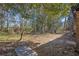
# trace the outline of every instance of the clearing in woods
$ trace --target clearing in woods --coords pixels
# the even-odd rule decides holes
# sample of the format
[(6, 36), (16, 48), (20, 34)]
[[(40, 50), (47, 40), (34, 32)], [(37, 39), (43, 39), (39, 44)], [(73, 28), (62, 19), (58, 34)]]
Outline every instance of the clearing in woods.
[[(76, 55), (76, 53), (74, 53), (74, 48), (76, 44), (74, 40), (74, 36), (73, 38), (72, 35), (70, 33), (62, 34), (53, 34), (47, 33), (47, 34), (33, 35), (28, 35), (30, 34), (26, 35), (23, 35), (23, 39), (21, 40), (22, 41), (17, 43), (21, 45), (23, 43), (27, 42), (30, 47), (35, 51), (39, 54), (37, 55)], [(9, 38), (8, 38), (7, 42), (9, 41), (10, 42), (14, 42), (12, 40), (12, 36)], [(0, 46), (5, 46), (5, 43), (0, 43)], [(12, 47), (11, 44), (12, 43), (7, 43), (6, 42), (6, 46), (9, 44), (10, 46), (11, 47)], [(9, 56), (10, 55), (13, 55), (13, 53), (11, 52), (9, 53), (8, 51)], [(4, 54), (6, 53), (4, 51), (3, 56), (5, 54), (6, 56), (7, 54), (8, 53)], [(13, 39), (15, 42), (16, 40)], [(13, 38), (15, 38), (14, 36)], [(19, 36), (18, 37), (19, 39)], [(15, 45), (16, 45), (16, 44), (15, 43)], [(18, 46), (18, 45), (17, 44), (17, 46)], [(5, 49), (6, 49), (6, 48), (5, 47)], [(15, 49), (15, 48), (14, 47), (14, 49)], [(9, 49), (10, 49), (10, 48), (9, 48)], [(11, 53), (12, 53), (12, 54), (11, 54)], [(2, 55), (2, 54), (1, 54), (1, 55)]]

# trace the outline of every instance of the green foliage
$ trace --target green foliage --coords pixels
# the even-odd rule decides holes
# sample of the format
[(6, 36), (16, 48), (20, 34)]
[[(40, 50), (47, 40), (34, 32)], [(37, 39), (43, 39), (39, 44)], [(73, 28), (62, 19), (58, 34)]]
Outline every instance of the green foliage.
[[(18, 4), (14, 3), (16, 4), (0, 4), (0, 8), (1, 6), (3, 10), (9, 13), (9, 11), (13, 10), (14, 11), (11, 11), (16, 13), (13, 13), (13, 17), (18, 13), (21, 15), (21, 21), (25, 21), (23, 20), (22, 19), (25, 19), (26, 21), (30, 19), (32, 20), (29, 22), (32, 22), (32, 24), (30, 24), (30, 26), (25, 25), (23, 28), (22, 26), (20, 27), (24, 30), (25, 28), (26, 32), (30, 32), (34, 30), (34, 31), (38, 32), (36, 31), (40, 32), (44, 32), (45, 30), (48, 31), (55, 29), (58, 29), (60, 27), (58, 22), (60, 17), (63, 16), (68, 16), (69, 13), (72, 6), (76, 5), (74, 4), (60, 3), (50, 3), (52, 4), (47, 3), (41, 4), (43, 3), (38, 3), (24, 4)], [(1, 18), (3, 15), (0, 15)], [(25, 24), (20, 24), (23, 25)]]

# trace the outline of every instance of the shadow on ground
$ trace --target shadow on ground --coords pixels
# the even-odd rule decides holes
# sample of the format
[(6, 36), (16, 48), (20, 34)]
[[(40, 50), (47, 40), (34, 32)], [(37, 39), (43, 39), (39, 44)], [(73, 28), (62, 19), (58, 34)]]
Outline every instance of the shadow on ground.
[(47, 43), (39, 46), (34, 49), (38, 54), (40, 56), (71, 56), (78, 55), (73, 51), (75, 51), (76, 43), (75, 42), (75, 38), (69, 33), (67, 33), (62, 36), (62, 37), (55, 39), (54, 40)]
[[(40, 43), (34, 43), (30, 41), (24, 42), (26, 41), (16, 42), (18, 43), (12, 42), (0, 42), (0, 55), (5, 56), (16, 56), (17, 55), (15, 51), (16, 48), (20, 46), (27, 46), (31, 47), (34, 51), (36, 51), (39, 56), (72, 56), (77, 55), (79, 54), (75, 53), (75, 46), (76, 48), (75, 38), (69, 33), (64, 34), (62, 37), (52, 40), (54, 41), (51, 41), (45, 44), (40, 45)], [(42, 40), (43, 40), (43, 39), (42, 38)]]
[[(27, 55), (29, 55), (34, 52), (33, 52), (31, 48), (33, 48), (35, 46), (40, 43), (33, 43), (34, 42), (28, 41), (26, 42), (26, 41), (20, 41), (20, 42), (16, 42), (14, 41), (14, 42), (0, 42), (0, 56), (17, 56), (17, 53), (20, 53), (21, 54), (20, 52), (16, 51), (17, 48), (19, 48), (18, 50), (22, 50), (24, 54), (25, 53), (24, 56), (28, 56), (26, 55), (27, 53), (24, 52), (29, 51), (30, 54)], [(26, 49), (25, 48), (28, 48), (28, 50)], [(20, 55), (20, 56), (23, 56), (23, 55)], [(23, 47), (24, 49), (22, 49)], [(21, 48), (21, 49), (20, 48)], [(30, 48), (30, 49), (29, 48)], [(24, 50), (24, 51), (23, 50)]]

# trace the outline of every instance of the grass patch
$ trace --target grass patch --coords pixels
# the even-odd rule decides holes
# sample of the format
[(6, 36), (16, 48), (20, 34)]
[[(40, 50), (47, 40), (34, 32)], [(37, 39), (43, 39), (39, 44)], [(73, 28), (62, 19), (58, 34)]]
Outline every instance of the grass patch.
[(20, 37), (20, 35), (14, 34), (10, 34), (2, 32), (0, 32), (0, 41), (9, 41), (18, 40)]

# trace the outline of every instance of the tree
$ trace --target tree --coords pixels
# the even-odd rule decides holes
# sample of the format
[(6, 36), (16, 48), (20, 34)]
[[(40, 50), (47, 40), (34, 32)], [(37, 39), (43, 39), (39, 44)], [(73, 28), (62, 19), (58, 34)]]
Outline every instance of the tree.
[[(20, 28), (21, 30), (20, 29), (21, 33), (22, 33), (26, 30), (24, 29), (29, 30), (25, 28), (27, 28), (28, 27), (29, 28), (28, 26), (24, 25), (23, 21), (25, 20), (27, 24), (28, 19), (30, 22), (28, 23), (31, 23), (30, 26), (32, 30), (33, 33), (37, 32), (42, 33), (48, 32), (55, 33), (56, 33), (56, 29), (58, 28), (58, 24), (57, 26), (60, 17), (63, 16), (64, 17), (68, 16), (68, 15), (70, 11), (68, 11), (72, 8), (70, 7), (74, 4), (62, 4), (64, 3), (60, 4), (62, 3), (55, 4), (57, 3), (50, 4), (46, 4), (48, 3), (44, 4), (39, 3), (41, 4), (34, 3), (36, 4), (31, 3), (33, 4), (18, 4), (14, 3), (16, 4), (1, 4), (1, 6), (5, 12), (10, 13), (12, 13), (12, 16), (14, 16), (18, 13), (21, 15), (19, 16), (21, 21), (20, 24)], [(6, 18), (7, 24), (7, 30), (9, 26), (8, 27), (9, 23), (8, 19), (7, 20)], [(7, 17), (9, 18), (11, 16)]]

